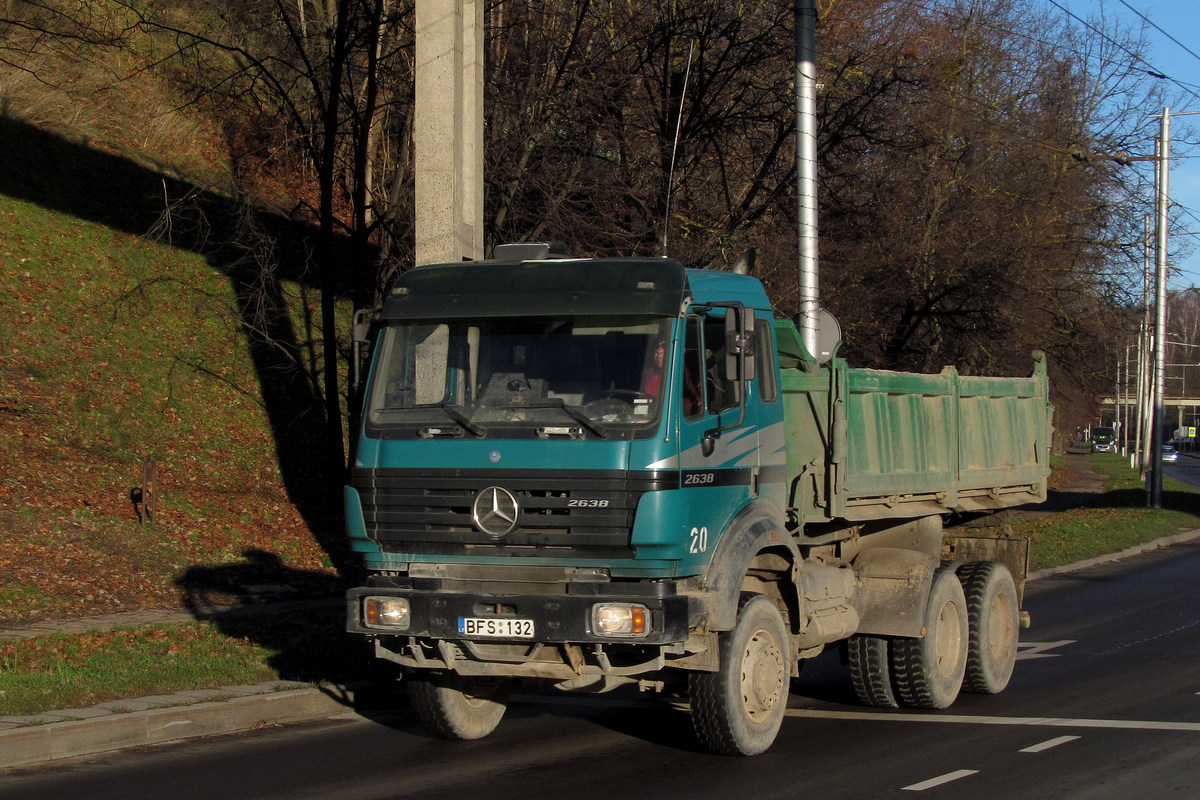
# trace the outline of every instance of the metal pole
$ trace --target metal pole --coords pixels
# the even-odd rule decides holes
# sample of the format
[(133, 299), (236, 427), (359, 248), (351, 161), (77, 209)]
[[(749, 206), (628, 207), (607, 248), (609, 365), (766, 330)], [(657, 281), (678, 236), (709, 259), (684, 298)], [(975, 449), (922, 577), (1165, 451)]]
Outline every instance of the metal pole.
[(1162, 508), (1162, 466), (1161, 461), (1162, 437), (1162, 426), (1165, 415), (1165, 383), (1164, 360), (1166, 325), (1169, 182), (1170, 107), (1164, 107), (1158, 144), (1157, 179), (1156, 310), (1154, 365), (1155, 387), (1156, 393), (1151, 432), (1151, 478), (1149, 492), (1149, 508)]
[[(1121, 456), (1129, 456), (1129, 444), (1126, 440), (1126, 427), (1129, 421), (1129, 399), (1126, 392), (1126, 385), (1129, 381), (1129, 345), (1127, 345), (1123, 363), (1120, 355), (1117, 356), (1117, 394), (1116, 398), (1117, 408), (1117, 440), (1121, 445)], [(1121, 379), (1121, 369), (1122, 363), (1124, 367), (1124, 380)]]
[(796, 0), (795, 12), (796, 66), (796, 104), (799, 260), (800, 324), (803, 344), (811, 355), (818, 357), (818, 316), (819, 306), (816, 133), (816, 26), (817, 14), (815, 0)]
[(1152, 225), (1150, 214), (1146, 214), (1144, 221), (1144, 254), (1143, 277), (1143, 314), (1139, 331), (1138, 364), (1138, 420), (1137, 441), (1138, 465), (1141, 470), (1145, 470), (1149, 462), (1147, 451), (1149, 437), (1147, 428), (1149, 417), (1148, 410), (1150, 405), (1149, 366), (1148, 352), (1150, 339), (1149, 324), (1151, 260)]

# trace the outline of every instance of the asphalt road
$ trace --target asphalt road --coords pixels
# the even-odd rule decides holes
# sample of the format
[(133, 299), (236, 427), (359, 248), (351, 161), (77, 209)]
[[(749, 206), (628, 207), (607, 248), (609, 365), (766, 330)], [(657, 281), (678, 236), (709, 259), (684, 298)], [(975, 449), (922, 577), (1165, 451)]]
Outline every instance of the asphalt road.
[(446, 743), (424, 737), (404, 708), (371, 720), (349, 715), (318, 722), (10, 771), (0, 779), (0, 798), (261, 798), (337, 800), (410, 797), (575, 800), (602, 798), (904, 798), (1072, 798), (1138, 800), (1200, 797), (1200, 557), (1200, 542), (1195, 542), (1036, 582), (1025, 597), (1034, 625), (1023, 637), (1021, 662), (1007, 692), (994, 696), (965, 695), (947, 711), (883, 713), (858, 706), (835, 652), (812, 661), (796, 684), (780, 738), (770, 752), (747, 760), (699, 753), (685, 712), (664, 702), (644, 700), (631, 693), (589, 697), (532, 694), (520, 696), (495, 734), (480, 742)]
[(1164, 465), (1164, 473), (1192, 485), (1200, 485), (1200, 458), (1189, 453), (1181, 455), (1176, 463)]

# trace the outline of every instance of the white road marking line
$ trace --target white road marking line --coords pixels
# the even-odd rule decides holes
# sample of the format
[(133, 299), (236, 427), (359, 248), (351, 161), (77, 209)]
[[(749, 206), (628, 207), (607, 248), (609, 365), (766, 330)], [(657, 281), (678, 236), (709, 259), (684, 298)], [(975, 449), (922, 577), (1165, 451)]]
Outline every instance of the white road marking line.
[(939, 786), (963, 778), (976, 774), (979, 770), (959, 770), (902, 788), (903, 791), (922, 791)]
[(1021, 753), (1039, 753), (1080, 738), (1079, 736), (1063, 736), (1045, 741), (1020, 750)]
[(888, 712), (851, 712), (808, 709), (788, 709), (787, 716), (819, 719), (870, 720), (993, 725), (1026, 726), (1168, 731), (1200, 733), (1200, 722), (1186, 722), (1065, 718), (976, 716)]
[(1049, 653), (1045, 651), (1061, 647), (1075, 643), (1076, 640), (1063, 640), (1054, 642), (1019, 642), (1018, 647), (1017, 660), (1022, 660), (1038, 658), (1057, 657), (1062, 654), (1056, 653)]

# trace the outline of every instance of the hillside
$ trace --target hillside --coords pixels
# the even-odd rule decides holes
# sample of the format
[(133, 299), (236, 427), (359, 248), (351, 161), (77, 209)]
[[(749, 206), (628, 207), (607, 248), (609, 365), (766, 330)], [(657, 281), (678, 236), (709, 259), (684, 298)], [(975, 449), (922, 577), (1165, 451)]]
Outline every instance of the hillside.
[[(303, 353), (320, 344), (306, 341), (304, 311), (314, 301), (300, 282), (251, 282), (230, 253), (204, 246), (207, 234), (222, 223), (221, 201), (131, 162), (7, 119), (0, 124), (7, 146), (0, 158), (0, 514), (0, 623), (227, 600), (290, 589), (312, 593), (335, 588), (333, 565), (341, 535), (335, 513), (315, 500), (317, 475), (304, 463), (315, 412)], [(158, 466), (157, 515), (142, 521), (130, 497), (149, 458)], [(190, 215), (163, 216), (164, 198), (189, 197)]]

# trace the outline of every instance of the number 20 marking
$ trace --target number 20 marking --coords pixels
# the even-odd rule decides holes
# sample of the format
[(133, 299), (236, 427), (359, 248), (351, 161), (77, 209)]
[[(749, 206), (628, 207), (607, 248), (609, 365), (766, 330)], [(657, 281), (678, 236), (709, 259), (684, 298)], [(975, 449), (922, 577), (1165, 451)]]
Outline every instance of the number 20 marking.
[(695, 554), (707, 551), (709, 533), (707, 527), (699, 527), (701, 528), (692, 527), (690, 534), (690, 553)]

